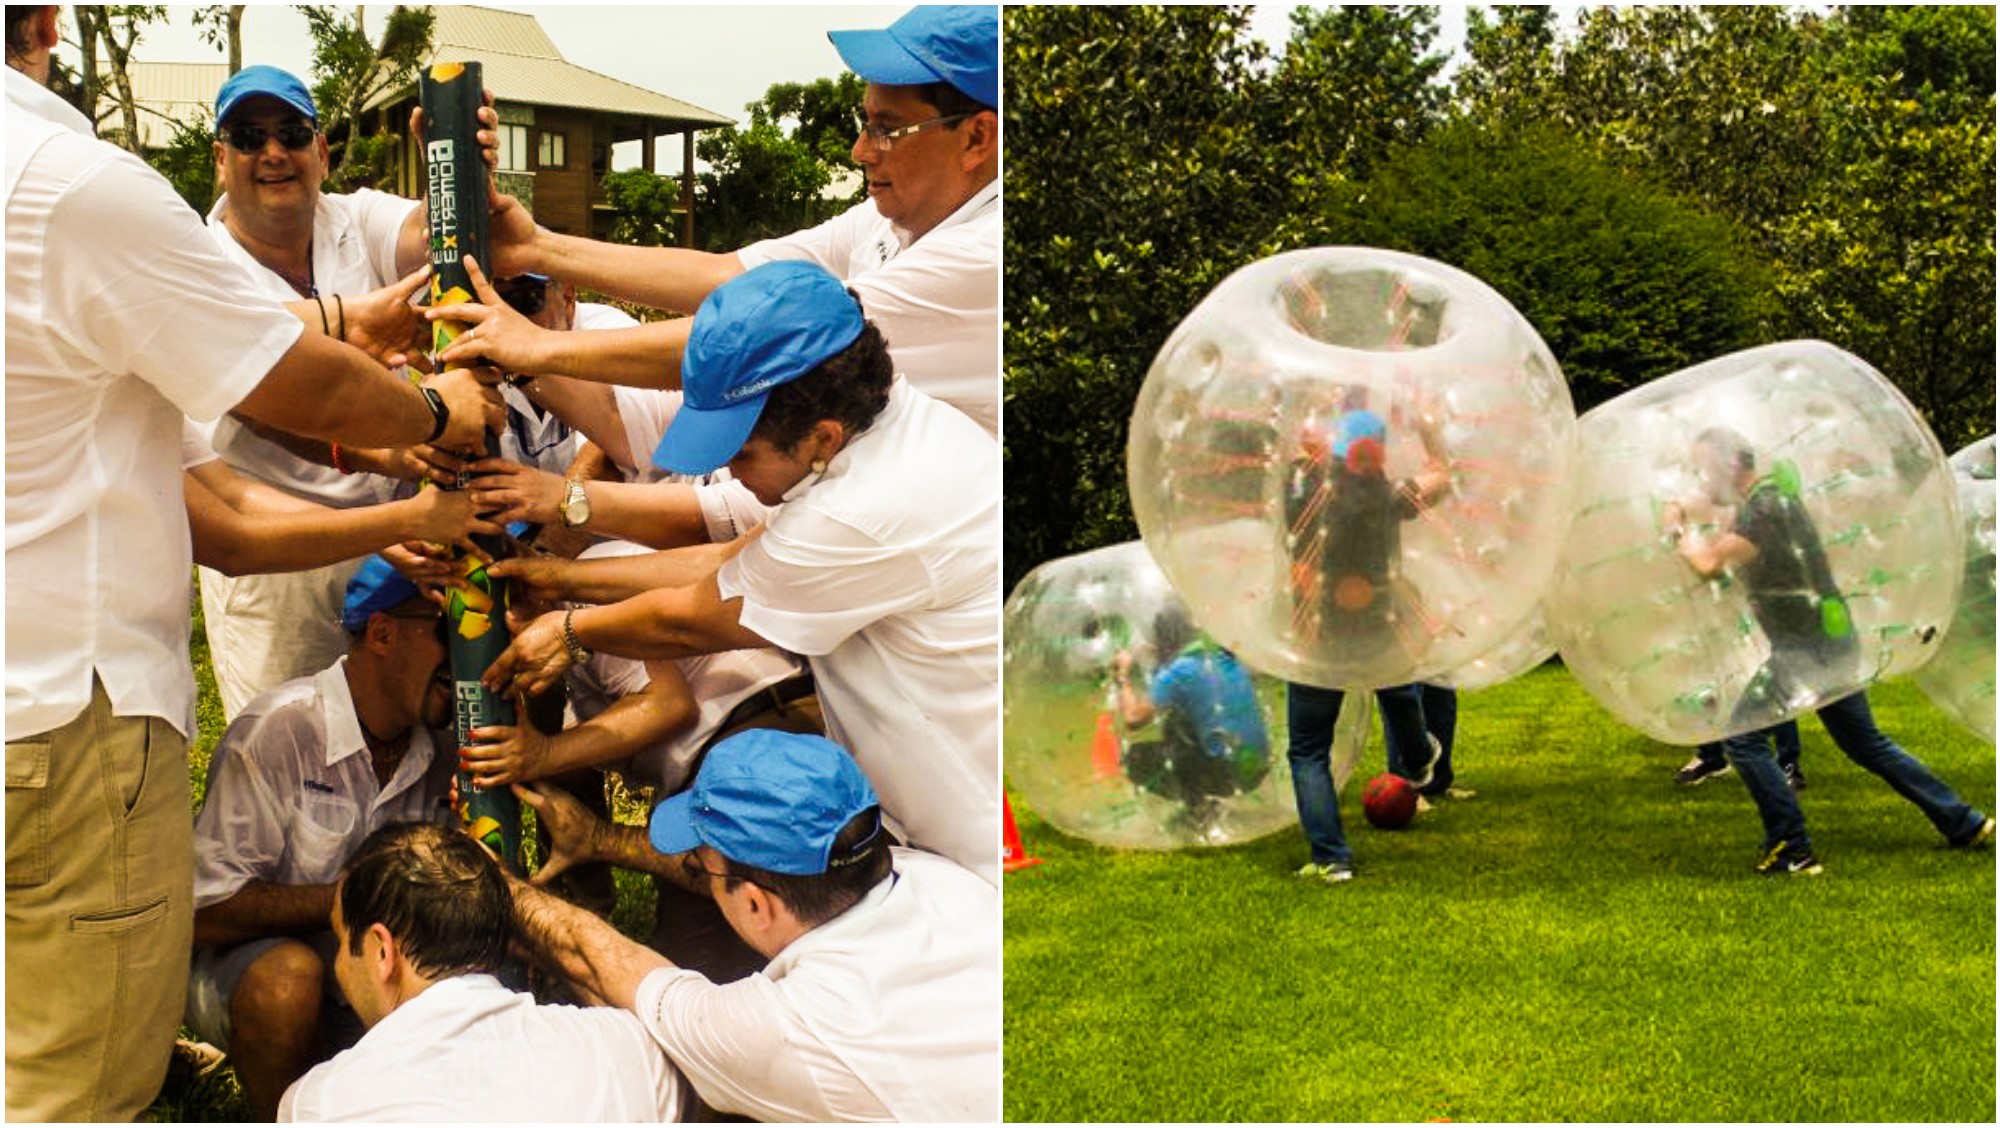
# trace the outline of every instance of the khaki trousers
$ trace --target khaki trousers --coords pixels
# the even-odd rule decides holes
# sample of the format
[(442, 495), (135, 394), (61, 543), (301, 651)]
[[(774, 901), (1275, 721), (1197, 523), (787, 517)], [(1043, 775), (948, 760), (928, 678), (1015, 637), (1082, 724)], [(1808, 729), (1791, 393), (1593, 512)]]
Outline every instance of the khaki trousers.
[(6, 1061), (5, 1110), (9, 1121), (132, 1121), (151, 1103), (163, 1083), (183, 1009), (191, 950), (193, 844), (185, 738), (162, 718), (114, 717), (103, 687), (95, 683), (90, 707), (65, 727), (6, 745)]

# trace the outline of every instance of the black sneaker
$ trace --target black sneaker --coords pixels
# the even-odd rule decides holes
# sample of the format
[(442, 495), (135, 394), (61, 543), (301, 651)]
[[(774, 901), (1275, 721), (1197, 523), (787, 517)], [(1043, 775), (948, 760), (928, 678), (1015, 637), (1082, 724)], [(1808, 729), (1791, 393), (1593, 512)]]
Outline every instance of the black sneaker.
[(1788, 841), (1779, 841), (1755, 866), (1757, 872), (1766, 876), (1778, 875), (1799, 876), (1820, 875), (1824, 868), (1808, 850), (1793, 847)]
[(1435, 776), (1435, 769), (1443, 754), (1441, 743), (1435, 735), (1426, 733), (1428, 755), (1425, 763), (1409, 780), (1412, 787), (1419, 791), (1431, 785)]
[(1674, 780), (1678, 785), (1689, 786), (1698, 785), (1712, 778), (1717, 778), (1730, 774), (1733, 769), (1726, 760), (1719, 762), (1708, 762), (1698, 756), (1692, 759), (1675, 773)]
[(1964, 839), (1951, 843), (1953, 848), (1970, 850), (1991, 844), (1995, 838), (1996, 827), (1995, 820), (1989, 817), (1985, 819), (1978, 828)]
[(1807, 783), (1802, 771), (1796, 763), (1782, 765), (1782, 769), (1788, 782), (1795, 794), (1806, 789)]

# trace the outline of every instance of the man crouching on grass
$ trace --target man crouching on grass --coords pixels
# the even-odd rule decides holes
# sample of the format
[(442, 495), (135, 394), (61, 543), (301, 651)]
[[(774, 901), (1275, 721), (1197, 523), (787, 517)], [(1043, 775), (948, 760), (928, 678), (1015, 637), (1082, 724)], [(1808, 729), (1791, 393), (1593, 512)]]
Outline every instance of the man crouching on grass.
[(634, 1012), (711, 1109), (767, 1121), (991, 1121), (999, 1119), (1000, 964), (998, 890), (946, 858), (891, 845), (872, 786), (843, 748), (822, 737), (753, 729), (718, 742), (703, 760), (692, 787), (657, 806), (648, 831), (597, 821), (564, 793), (514, 788), (550, 830), (553, 853), (538, 882), (581, 860), (609, 860), (678, 879), (713, 898), (733, 929), (771, 963), (745, 980), (719, 985), (624, 937), (600, 918), (514, 880), (514, 924), (535, 953), (591, 994)]

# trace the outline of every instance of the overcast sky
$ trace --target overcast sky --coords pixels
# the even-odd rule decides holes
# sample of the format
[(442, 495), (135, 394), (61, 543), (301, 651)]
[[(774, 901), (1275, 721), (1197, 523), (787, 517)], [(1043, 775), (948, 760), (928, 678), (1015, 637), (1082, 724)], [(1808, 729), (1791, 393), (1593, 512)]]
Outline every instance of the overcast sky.
[[(909, 9), (906, 5), (567, 6), (496, 3), (482, 6), (534, 15), (567, 61), (747, 123), (746, 104), (760, 99), (772, 83), (839, 76), (846, 68), (825, 35), (829, 29), (883, 28)], [(290, 5), (252, 5), (243, 19), (244, 61), (276, 65), (310, 80), (311, 42), (304, 17)], [(193, 7), (169, 7), (169, 20), (146, 29), (135, 57), (149, 62), (225, 62), (226, 53), (205, 43), (192, 24)], [(390, 5), (367, 7), (368, 27), (377, 34)], [(618, 167), (637, 164), (638, 142), (619, 147)], [(679, 145), (662, 147), (662, 171), (678, 167)], [(74, 61), (75, 47), (67, 44), (58, 53)], [(65, 32), (74, 35), (74, 19), (65, 13)]]

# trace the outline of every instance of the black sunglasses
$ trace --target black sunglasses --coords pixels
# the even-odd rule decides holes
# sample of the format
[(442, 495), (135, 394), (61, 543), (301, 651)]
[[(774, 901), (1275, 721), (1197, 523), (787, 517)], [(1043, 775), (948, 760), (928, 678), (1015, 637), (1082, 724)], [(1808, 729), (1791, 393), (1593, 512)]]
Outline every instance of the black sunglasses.
[(300, 150), (311, 144), (317, 134), (314, 127), (303, 122), (294, 121), (279, 125), (273, 130), (260, 125), (243, 124), (228, 126), (221, 132), (229, 144), (239, 152), (254, 153), (263, 149), (267, 140), (275, 134), (282, 146), (288, 150)]
[(495, 290), (506, 304), (524, 316), (533, 318), (546, 307), (550, 278), (541, 274), (526, 273), (499, 280), (495, 284)]

